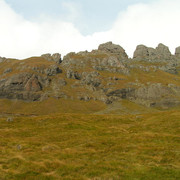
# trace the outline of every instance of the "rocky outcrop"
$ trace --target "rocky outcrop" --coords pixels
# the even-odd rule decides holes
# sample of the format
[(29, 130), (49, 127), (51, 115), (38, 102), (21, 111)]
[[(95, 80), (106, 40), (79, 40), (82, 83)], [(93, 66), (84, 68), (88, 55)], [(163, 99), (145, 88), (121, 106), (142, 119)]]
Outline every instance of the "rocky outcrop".
[(57, 74), (62, 73), (62, 71), (57, 65), (53, 65), (48, 68), (44, 69), (43, 73), (44, 73), (48, 76), (53, 76)]
[(12, 72), (12, 68), (9, 68), (5, 69), (3, 73), (6, 74)]
[(149, 56), (149, 54), (148, 47), (147, 47), (143, 45), (138, 45), (136, 48), (135, 53), (134, 51), (133, 59), (142, 60), (148, 60)]
[(115, 55), (116, 55), (120, 58), (118, 59), (128, 59), (128, 57), (125, 51), (121, 46), (113, 44), (112, 42), (109, 42), (99, 45), (98, 50), (101, 51)]
[(42, 86), (38, 79), (39, 78), (35, 75), (32, 75), (32, 76), (27, 82), (24, 87), (24, 90), (28, 91), (32, 91), (36, 92), (37, 91), (41, 91), (42, 90)]
[(76, 71), (74, 71), (70, 69), (68, 69), (66, 73), (66, 77), (70, 79), (74, 79), (79, 80), (81, 79), (81, 74), (80, 74)]
[[(0, 66), (0, 98), (16, 99), (28, 101), (42, 101), (50, 97), (52, 98), (59, 99), (63, 98), (66, 99), (86, 101), (101, 101), (108, 104), (124, 99), (151, 107), (172, 107), (180, 104), (180, 91), (179, 76), (175, 75), (179, 73), (178, 64), (178, 59), (180, 52), (180, 48), (176, 48), (176, 55), (171, 55), (168, 47), (160, 43), (156, 49), (141, 45), (137, 46), (133, 59), (129, 58), (122, 47), (109, 42), (103, 44), (99, 45), (98, 49), (90, 52), (86, 51), (77, 53), (72, 52), (65, 55), (61, 63), (61, 54), (47, 54), (43, 55), (39, 58), (34, 59), (30, 58), (19, 62), (11, 59), (0, 58), (0, 59), (4, 66)], [(168, 76), (168, 83), (171, 79), (174, 84), (168, 84), (163, 78)], [(163, 77), (159, 78), (159, 74)], [(146, 81), (152, 81), (147, 83)], [(168, 73), (161, 72), (163, 71)]]
[(167, 97), (173, 94), (170, 88), (162, 85), (161, 83), (154, 83), (156, 84), (151, 84), (148, 86), (141, 87), (137, 89), (136, 88), (135, 94), (135, 98), (138, 99), (149, 100), (153, 101), (157, 101), (161, 99), (163, 97)]
[[(159, 63), (159, 65), (152, 68), (156, 69), (159, 69), (166, 72), (173, 74), (177, 74), (177, 68), (176, 70), (177, 65), (177, 61), (175, 57), (175, 56), (172, 55), (168, 47), (160, 43), (156, 49), (151, 48), (143, 45), (139, 45), (137, 46), (133, 56), (133, 60), (138, 61), (145, 61), (151, 63)], [(177, 49), (177, 53), (178, 55), (178, 51)], [(143, 68), (146, 69), (148, 68)]]
[(160, 66), (158, 69), (159, 69), (166, 72), (173, 74), (178, 74), (177, 67), (177, 62), (175, 61), (173, 61), (165, 65)]
[(178, 58), (180, 58), (180, 46), (176, 48), (175, 52), (175, 56)]
[(145, 45), (139, 45), (137, 46), (133, 56), (134, 61), (135, 60), (139, 60), (154, 61), (158, 62), (159, 61), (165, 61), (172, 60), (172, 56), (170, 50), (169, 52), (169, 48), (161, 43), (156, 47), (156, 49), (144, 46)]
[(122, 99), (127, 99), (131, 98), (135, 96), (135, 89), (133, 88), (121, 88), (123, 89), (118, 89), (110, 92), (106, 95), (109, 97), (113, 97), (112, 96), (118, 97)]
[(161, 43), (156, 47), (157, 57), (157, 59), (160, 60), (171, 60), (172, 56), (170, 51), (169, 48)]
[(6, 60), (6, 58), (2, 57), (0, 57), (0, 63)]
[(82, 74), (82, 78), (81, 83), (82, 85), (86, 85), (91, 86), (94, 91), (94, 88), (96, 88), (100, 86), (101, 82), (102, 81), (98, 78), (99, 74), (98, 72), (94, 71), (92, 72), (83, 72)]
[(69, 72), (69, 68), (72, 71), (78, 71), (72, 69), (80, 69), (93, 68), (94, 70), (101, 71), (117, 72), (125, 74), (128, 74), (129, 72), (128, 68), (125, 67), (124, 63), (128, 58), (128, 57), (123, 48), (118, 45), (112, 44), (112, 42), (107, 42), (109, 43), (101, 44), (98, 49), (91, 52), (87, 52), (75, 53), (74, 52), (70, 53), (65, 56), (64, 57), (62, 63), (61, 63), (64, 68), (67, 69), (68, 74), (69, 78), (70, 76), (76, 79), (76, 77), (74, 77), (73, 72)]
[(1, 79), (0, 82), (0, 96), (1, 98), (16, 99), (28, 100), (33, 101), (38, 100), (41, 96), (40, 92), (43, 88), (49, 84), (49, 79), (45, 78), (44, 77), (29, 73), (22, 73), (20, 74), (16, 74), (5, 79)]
[[(180, 101), (172, 96), (174, 96), (176, 94), (173, 92), (173, 88), (170, 88), (170, 86), (165, 86), (160, 83), (154, 83), (156, 84), (151, 84), (147, 86), (143, 85), (141, 87), (137, 88), (125, 88), (119, 89), (112, 91), (105, 95), (111, 99), (116, 99), (112, 97), (116, 97), (119, 99), (127, 99), (137, 103), (151, 107), (172, 107), (180, 104)], [(176, 95), (178, 95), (180, 98), (180, 90)], [(176, 89), (179, 89), (177, 86)]]
[(104, 60), (99, 61), (98, 60), (94, 66), (93, 64), (93, 68), (96, 70), (102, 71), (117, 72), (125, 74), (129, 74), (129, 70), (125, 67), (124, 63), (119, 60), (116, 56), (111, 56), (107, 57), (102, 59)]
[(53, 61), (57, 63), (58, 64), (60, 64), (62, 62), (61, 58), (61, 54), (57, 53), (53, 54), (52, 55), (48, 53), (49, 54), (44, 54), (40, 56), (49, 61)]
[(34, 67), (24, 66), (20, 66), (19, 65), (18, 70), (22, 71), (27, 70), (31, 70), (36, 73), (43, 74), (49, 76), (54, 76), (60, 73), (62, 73), (62, 69), (60, 69), (60, 67), (56, 64), (52, 64), (54, 65), (50, 65), (49, 67), (38, 67), (32, 66)]

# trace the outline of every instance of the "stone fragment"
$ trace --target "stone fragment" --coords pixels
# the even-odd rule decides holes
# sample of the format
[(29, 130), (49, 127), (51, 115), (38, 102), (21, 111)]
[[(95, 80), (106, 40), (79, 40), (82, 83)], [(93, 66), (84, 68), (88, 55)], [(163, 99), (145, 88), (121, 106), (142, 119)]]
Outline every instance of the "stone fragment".
[(8, 122), (13, 122), (14, 121), (12, 117), (9, 117), (5, 120)]

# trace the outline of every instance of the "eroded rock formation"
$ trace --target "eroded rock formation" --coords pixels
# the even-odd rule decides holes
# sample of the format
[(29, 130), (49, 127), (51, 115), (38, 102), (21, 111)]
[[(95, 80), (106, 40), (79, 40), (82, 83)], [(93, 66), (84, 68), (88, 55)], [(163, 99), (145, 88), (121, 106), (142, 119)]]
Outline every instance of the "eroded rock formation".
[(39, 58), (20, 61), (16, 60), (12, 60), (4, 58), (0, 58), (0, 98), (15, 99), (30, 101), (42, 101), (50, 97), (58, 99), (74, 99), (82, 101), (89, 101), (93, 100), (97, 101), (101, 101), (107, 104), (124, 99), (150, 107), (172, 107), (180, 104), (180, 80), (178, 75), (180, 68), (179, 69), (180, 55), (180, 47), (176, 48), (175, 55), (172, 55), (167, 46), (160, 44), (154, 49), (143, 45), (138, 45), (135, 51), (132, 59), (128, 57), (125, 51), (121, 46), (113, 44), (111, 41), (103, 44), (99, 45), (98, 49), (91, 52), (86, 51), (77, 53), (72, 52), (68, 54), (61, 61), (61, 55), (57, 53), (52, 55), (50, 54), (44, 54)]

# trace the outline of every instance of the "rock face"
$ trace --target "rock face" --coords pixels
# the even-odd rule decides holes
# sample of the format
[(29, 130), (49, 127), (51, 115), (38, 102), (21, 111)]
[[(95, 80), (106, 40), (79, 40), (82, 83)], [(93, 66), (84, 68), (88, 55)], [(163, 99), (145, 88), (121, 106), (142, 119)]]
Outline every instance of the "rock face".
[(133, 59), (140, 60), (154, 61), (158, 62), (156, 61), (161, 61), (172, 60), (172, 56), (170, 50), (169, 52), (169, 48), (161, 43), (155, 48), (157, 49), (155, 49), (148, 47), (147, 47), (143, 45), (139, 45), (137, 46), (135, 51), (134, 54)]
[(95, 50), (89, 53), (89, 52), (74, 53), (70, 53), (68, 54), (63, 58), (62, 65), (64, 68), (69, 70), (69, 69), (73, 70), (74, 69), (80, 69), (84, 68), (89, 67), (93, 68), (95, 70), (102, 71), (117, 72), (127, 74), (129, 73), (129, 70), (125, 67), (124, 62), (124, 61), (128, 60), (128, 57), (123, 48), (118, 45), (112, 44), (112, 42), (107, 42), (109, 43), (101, 44), (98, 49), (99, 50)]
[(161, 85), (163, 84), (158, 83), (154, 84), (151, 84), (147, 86), (141, 87), (137, 89), (136, 88), (135, 95), (135, 99), (141, 100), (143, 103), (143, 101), (147, 101), (149, 102), (149, 106), (150, 106), (154, 105), (153, 106), (159, 101), (164, 98), (169, 97), (171, 95), (173, 95), (173, 93), (171, 89), (171, 88)]
[(79, 80), (81, 79), (81, 75), (76, 71), (74, 71), (70, 69), (68, 71), (67, 69), (66, 77), (70, 79), (74, 79)]
[[(177, 74), (177, 70), (176, 69), (177, 65), (177, 61), (176, 57), (171, 54), (168, 47), (160, 43), (156, 48), (156, 49), (144, 46), (145, 45), (139, 45), (137, 46), (133, 56), (133, 60), (138, 61), (143, 61), (155, 63), (160, 63), (160, 66), (156, 66), (156, 69), (159, 69), (172, 74)], [(177, 54), (178, 54), (178, 48), (177, 50)], [(179, 55), (175, 55), (177, 56)]]
[[(13, 74), (10, 76), (6, 76), (8, 72), (13, 72), (11, 68), (6, 69), (3, 74), (4, 78), (0, 78), (0, 98), (17, 99), (28, 101), (35, 101), (40, 100), (43, 95), (43, 90), (50, 85), (51, 80), (50, 76), (51, 77), (63, 72), (62, 71), (57, 65), (52, 65), (47, 68), (39, 69), (38, 68), (39, 73), (35, 73), (37, 70), (36, 68), (26, 69), (23, 68), (23, 70), (28, 71), (30, 72), (21, 72)], [(32, 72), (32, 70), (35, 71), (35, 72)]]
[(147, 47), (143, 45), (138, 45), (136, 48), (136, 49), (133, 56), (134, 59), (139, 59), (140, 61), (140, 59), (144, 60), (145, 59), (146, 60), (149, 56), (149, 54), (148, 47)]
[(118, 89), (114, 91), (109, 92), (107, 95), (108, 97), (112, 97), (113, 96), (118, 97), (124, 99), (128, 99), (134, 97), (135, 96), (134, 92), (135, 94), (135, 89), (133, 88), (121, 88), (123, 89)]
[(121, 46), (113, 44), (112, 42), (109, 42), (99, 45), (98, 50), (100, 51), (104, 51), (104, 52), (113, 54), (118, 55), (120, 59), (128, 59), (128, 57), (125, 51)]
[(6, 58), (2, 57), (0, 57), (0, 63), (6, 60)]
[(4, 70), (4, 74), (6, 74), (12, 72), (12, 68), (8, 68)]
[(57, 63), (58, 64), (62, 63), (61, 62), (61, 54), (57, 53), (56, 53), (52, 55), (48, 53), (49, 54), (44, 54), (40, 56), (42, 57), (49, 61), (53, 61)]
[(142, 45), (138, 45), (134, 53), (134, 57), (130, 59), (122, 47), (111, 42), (108, 42), (103, 44), (99, 45), (98, 49), (90, 52), (86, 51), (77, 53), (71, 52), (65, 56), (61, 62), (61, 55), (57, 53), (52, 55), (50, 54), (45, 54), (40, 57), (33, 60), (30, 59), (22, 61), (12, 60), (4, 58), (0, 58), (0, 62), (3, 66), (0, 66), (0, 98), (15, 99), (29, 101), (42, 101), (50, 97), (58, 100), (61, 99), (81, 101), (102, 101), (103, 103), (110, 104), (116, 101), (120, 101), (124, 99), (130, 101), (150, 107), (171, 107), (180, 105), (180, 83), (178, 74), (180, 70), (178, 62), (180, 59), (180, 47), (176, 48), (175, 56), (171, 54), (168, 47), (160, 43), (155, 49)]
[(39, 99), (40, 98), (40, 94), (38, 92), (42, 90), (43, 81), (45, 81), (46, 80), (41, 78), (43, 77), (38, 76), (28, 73), (21, 73), (23, 74), (18, 74), (14, 75), (9, 78), (1, 80), (0, 83), (0, 96), (1, 98), (18, 99), (34, 101)]
[(180, 46), (176, 48), (175, 52), (175, 56), (178, 58), (180, 58)]
[[(167, 103), (165, 104), (168, 105), (168, 101), (172, 104), (173, 99), (168, 97), (173, 96), (174, 93), (172, 89), (163, 85), (159, 83), (156, 84), (151, 84), (147, 86), (142, 86), (138, 88), (124, 88), (115, 90), (108, 93), (107, 96), (112, 98), (113, 100), (113, 97), (117, 97), (123, 99), (127, 99), (150, 107), (154, 107), (161, 103), (163, 106), (163, 101)], [(177, 99), (176, 102), (177, 104)], [(179, 103), (180, 105), (180, 100)]]
[(59, 73), (62, 73), (62, 71), (57, 65), (53, 65), (48, 68), (44, 69), (44, 73), (48, 76), (53, 76)]
[(84, 72), (82, 73), (82, 77), (81, 84), (91, 86), (89, 87), (95, 88), (99, 87), (101, 84), (101, 80), (98, 78), (99, 74), (98, 72), (94, 71), (90, 72)]
[(157, 58), (160, 60), (171, 60), (171, 55), (172, 57), (170, 50), (169, 52), (169, 48), (161, 43), (160, 43), (156, 49), (157, 54)]

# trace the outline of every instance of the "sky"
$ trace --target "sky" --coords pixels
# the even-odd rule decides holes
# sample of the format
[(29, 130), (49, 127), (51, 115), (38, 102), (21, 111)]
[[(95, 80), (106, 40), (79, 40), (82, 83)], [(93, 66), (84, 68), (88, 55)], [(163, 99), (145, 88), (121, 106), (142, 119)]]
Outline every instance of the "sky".
[(180, 46), (180, 38), (179, 34), (180, 30), (180, 25), (179, 21), (180, 13), (180, 0), (0, 0), (0, 56), (5, 57), (22, 59), (33, 56), (39, 56), (45, 53), (60, 53), (64, 55), (70, 52), (77, 52), (87, 50), (97, 49), (99, 44), (111, 41), (122, 46), (131, 58), (137, 45), (142, 44), (155, 48), (160, 43), (167, 45), (173, 54), (176, 47)]

